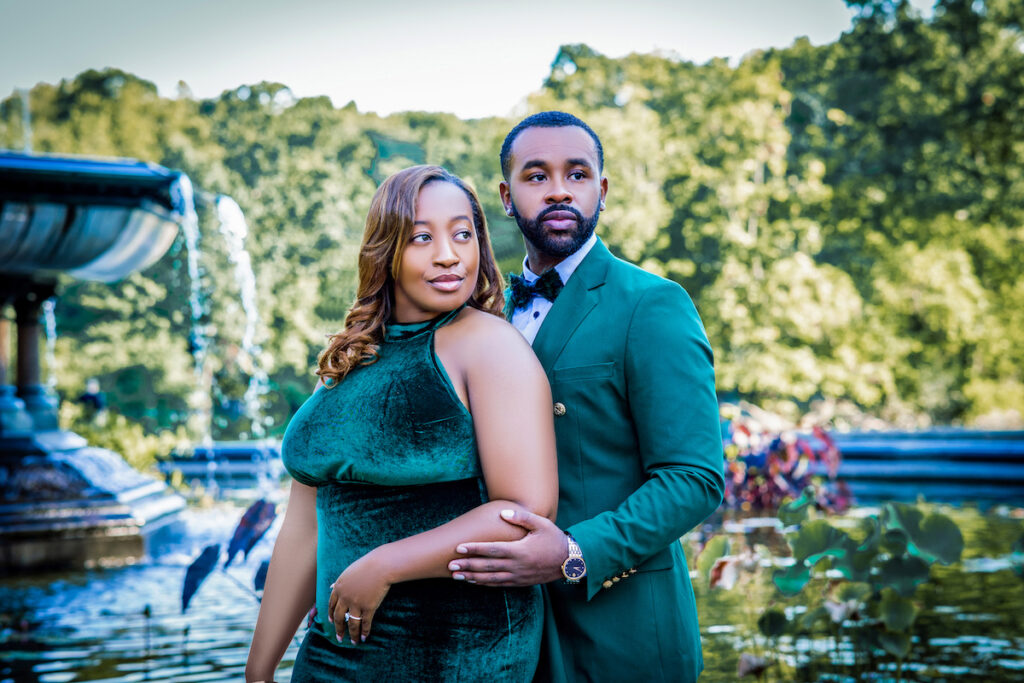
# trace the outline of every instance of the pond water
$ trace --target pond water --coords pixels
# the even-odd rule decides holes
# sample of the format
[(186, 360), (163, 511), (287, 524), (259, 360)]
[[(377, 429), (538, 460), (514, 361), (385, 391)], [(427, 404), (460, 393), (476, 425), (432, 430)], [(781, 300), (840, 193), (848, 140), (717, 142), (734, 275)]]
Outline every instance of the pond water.
[[(0, 579), (0, 683), (64, 683), (78, 681), (241, 681), (258, 606), (249, 587), (261, 561), (268, 558), (280, 519), (244, 562), (239, 556), (227, 574), (217, 569), (202, 585), (185, 615), (180, 614), (181, 588), (186, 568), (207, 543), (226, 543), (245, 506), (219, 505), (208, 509), (188, 508), (177, 526), (162, 531), (150, 541), (150, 558), (134, 566), (38, 576)], [(1024, 528), (1024, 521), (1008, 514), (944, 509), (960, 526), (967, 542), (963, 563), (953, 567), (934, 567), (932, 581), (920, 587), (914, 599), (922, 609), (912, 654), (903, 668), (903, 681), (1024, 681), (1024, 582), (1008, 560), (1011, 546)], [(742, 652), (779, 655), (781, 663), (767, 672), (770, 681), (896, 681), (895, 660), (881, 654), (867, 663), (841, 638), (782, 640), (772, 647), (757, 636), (756, 617), (777, 598), (769, 582), (751, 583), (740, 589), (711, 591), (696, 578), (695, 585), (704, 637), (706, 670), (701, 683), (737, 680), (737, 663)], [(286, 655), (277, 680), (287, 681), (297, 648), (295, 640)]]
[[(951, 566), (933, 565), (930, 580), (919, 586), (913, 598), (920, 612), (915, 624), (912, 649), (902, 667), (902, 681), (963, 681), (977, 683), (1024, 681), (1024, 577), (1020, 574), (1023, 557), (1012, 554), (1012, 546), (1024, 533), (1020, 509), (993, 510), (981, 515), (976, 509), (936, 508), (957, 522), (966, 542), (961, 564)], [(694, 580), (700, 618), (704, 631), (705, 681), (736, 681), (739, 654), (747, 652), (779, 661), (765, 673), (767, 681), (896, 681), (897, 660), (881, 651), (871, 653), (855, 648), (839, 629), (827, 637), (780, 638), (775, 644), (761, 636), (755, 623), (766, 608), (785, 604), (770, 580), (770, 571), (760, 571), (757, 579), (740, 582), (732, 590), (710, 589), (701, 577)], [(823, 594), (828, 588), (824, 581), (806, 587), (805, 595)], [(755, 524), (752, 532), (758, 543), (771, 544), (764, 530)], [(854, 510), (854, 514), (864, 514), (867, 509)]]
[[(227, 571), (216, 570), (204, 581), (184, 616), (181, 612), (181, 591), (186, 569), (208, 543), (221, 543), (224, 549), (245, 507), (225, 504), (212, 508), (186, 510), (178, 524), (159, 531), (148, 543), (150, 558), (132, 566), (68, 573), (0, 579), (0, 683), (61, 683), (75, 681), (241, 681), (258, 605), (251, 588), (259, 563), (269, 557), (280, 520), (253, 549), (247, 561), (238, 556)], [(294, 640), (284, 659), (278, 681), (289, 681), (288, 671), (298, 649)]]

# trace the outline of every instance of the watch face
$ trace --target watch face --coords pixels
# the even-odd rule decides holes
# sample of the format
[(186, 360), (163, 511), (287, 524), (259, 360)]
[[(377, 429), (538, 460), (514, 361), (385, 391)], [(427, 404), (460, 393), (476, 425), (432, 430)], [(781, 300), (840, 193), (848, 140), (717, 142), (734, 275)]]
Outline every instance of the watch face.
[(563, 572), (566, 578), (573, 580), (578, 580), (586, 575), (586, 566), (583, 560), (579, 558), (568, 558), (563, 565)]

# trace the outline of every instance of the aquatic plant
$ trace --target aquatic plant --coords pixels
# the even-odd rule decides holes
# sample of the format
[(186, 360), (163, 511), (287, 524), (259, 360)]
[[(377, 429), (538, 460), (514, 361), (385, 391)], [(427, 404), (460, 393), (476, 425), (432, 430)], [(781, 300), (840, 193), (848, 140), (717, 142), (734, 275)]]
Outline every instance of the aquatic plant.
[(848, 508), (852, 501), (852, 495), (844, 483), (837, 476), (841, 458), (838, 448), (827, 432), (819, 425), (810, 426), (813, 439), (795, 425), (746, 403), (738, 405), (724, 404), (721, 409), (725, 464), (725, 484), (724, 504), (727, 508), (748, 511), (774, 511), (812, 486), (815, 493), (813, 504), (820, 510), (840, 512)]
[[(947, 565), (959, 562), (964, 548), (963, 536), (957, 524), (945, 515), (914, 505), (887, 503), (875, 513), (862, 517), (849, 530), (834, 521), (809, 516), (817, 498), (813, 490), (805, 490), (799, 498), (780, 507), (778, 517), (785, 530), (790, 558), (774, 558), (748, 544), (741, 552), (731, 553), (729, 538), (720, 535), (709, 540), (698, 558), (696, 567), (712, 588), (729, 589), (757, 581), (769, 567), (777, 594), (758, 613), (755, 626), (774, 655), (762, 651), (741, 659), (738, 674), (762, 677), (771, 666), (782, 660), (778, 645), (783, 637), (801, 638), (820, 634), (830, 637), (836, 649), (841, 638), (852, 644), (856, 667), (864, 660), (871, 666), (878, 655), (895, 657), (898, 678), (911, 651), (919, 609), (913, 600), (919, 586), (931, 580), (931, 568), (936, 563)], [(837, 649), (832, 655), (833, 661), (840, 660)]]

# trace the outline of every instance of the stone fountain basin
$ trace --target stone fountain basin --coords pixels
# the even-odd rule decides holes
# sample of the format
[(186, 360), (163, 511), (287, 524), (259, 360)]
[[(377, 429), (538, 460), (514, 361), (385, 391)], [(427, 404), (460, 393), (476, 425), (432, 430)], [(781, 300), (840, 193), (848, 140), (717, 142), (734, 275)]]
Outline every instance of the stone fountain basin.
[(55, 277), (57, 273), (64, 272), (81, 279), (111, 282), (150, 265), (163, 255), (176, 237), (181, 216), (185, 209), (179, 184), (180, 174), (162, 167), (133, 160), (29, 154), (0, 151), (0, 273), (24, 275), (37, 280)]

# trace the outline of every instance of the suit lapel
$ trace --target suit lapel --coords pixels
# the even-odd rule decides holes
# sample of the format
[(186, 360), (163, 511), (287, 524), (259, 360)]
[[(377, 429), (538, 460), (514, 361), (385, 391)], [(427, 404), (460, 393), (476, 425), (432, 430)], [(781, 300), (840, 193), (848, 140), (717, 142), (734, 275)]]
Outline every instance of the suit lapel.
[(550, 375), (555, 362), (573, 333), (596, 305), (600, 298), (599, 289), (605, 282), (608, 267), (613, 257), (599, 238), (590, 251), (571, 276), (548, 313), (533, 343), (535, 353), (546, 371)]

